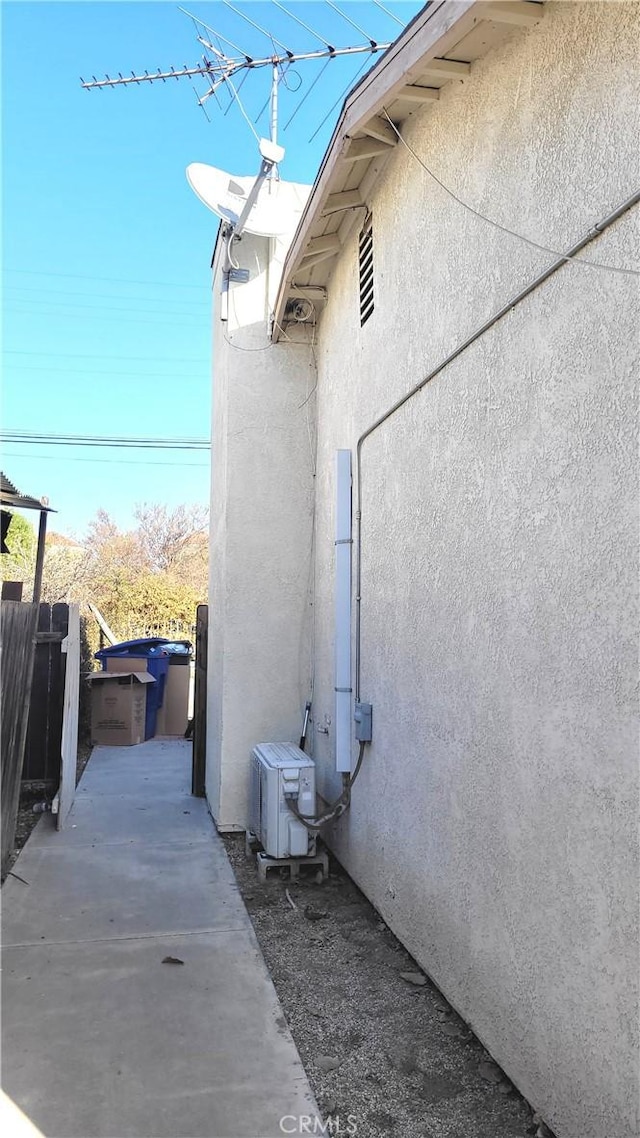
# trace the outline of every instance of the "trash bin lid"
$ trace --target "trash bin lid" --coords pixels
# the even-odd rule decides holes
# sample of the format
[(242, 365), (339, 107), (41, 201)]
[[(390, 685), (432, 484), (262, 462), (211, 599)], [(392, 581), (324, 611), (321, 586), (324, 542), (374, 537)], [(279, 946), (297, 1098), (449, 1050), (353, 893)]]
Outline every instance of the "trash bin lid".
[(173, 643), (166, 638), (142, 638), (121, 643), (102, 649), (95, 653), (95, 659), (101, 659), (111, 656), (127, 656), (164, 655), (166, 645)]
[(193, 645), (189, 640), (183, 640), (179, 641), (169, 641), (162, 645), (163, 650), (167, 652), (171, 655), (188, 655), (191, 653)]

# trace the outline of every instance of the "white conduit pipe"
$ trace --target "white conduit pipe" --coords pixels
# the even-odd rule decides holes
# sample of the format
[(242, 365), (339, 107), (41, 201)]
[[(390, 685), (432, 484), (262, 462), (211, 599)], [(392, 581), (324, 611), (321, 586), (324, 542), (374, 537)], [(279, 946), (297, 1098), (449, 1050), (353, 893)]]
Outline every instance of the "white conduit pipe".
[(350, 450), (337, 450), (336, 455), (336, 511), (335, 570), (336, 574), (335, 589), (335, 731), (336, 771), (344, 773), (351, 773), (351, 730), (352, 708), (351, 665), (351, 610), (352, 514), (351, 495), (352, 483)]

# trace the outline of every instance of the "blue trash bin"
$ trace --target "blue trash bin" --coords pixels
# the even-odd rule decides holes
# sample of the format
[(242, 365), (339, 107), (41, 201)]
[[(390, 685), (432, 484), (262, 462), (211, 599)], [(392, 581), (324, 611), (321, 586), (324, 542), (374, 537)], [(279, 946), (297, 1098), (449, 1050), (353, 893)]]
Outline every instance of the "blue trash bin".
[(164, 691), (171, 654), (166, 649), (166, 645), (173, 643), (163, 638), (147, 638), (120, 643), (98, 651), (94, 657), (101, 662), (102, 670), (107, 670), (107, 657), (119, 657), (144, 658), (147, 671), (154, 676), (156, 683), (147, 685), (145, 723), (145, 740), (152, 738), (155, 734), (158, 710), (162, 706)]

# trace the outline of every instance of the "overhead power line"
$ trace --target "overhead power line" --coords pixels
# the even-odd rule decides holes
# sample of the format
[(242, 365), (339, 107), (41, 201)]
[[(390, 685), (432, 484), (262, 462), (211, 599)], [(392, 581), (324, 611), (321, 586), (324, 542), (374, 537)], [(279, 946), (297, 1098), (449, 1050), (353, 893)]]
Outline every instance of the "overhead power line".
[[(64, 374), (69, 377), (75, 377), (89, 381), (99, 377), (110, 378), (133, 378), (142, 379), (141, 371), (122, 371), (113, 369), (97, 371), (92, 368), (89, 373), (86, 369), (74, 370), (64, 367), (54, 367), (16, 364), (12, 363), (10, 367), (17, 372), (35, 371), (49, 373)], [(184, 373), (172, 372), (160, 373), (154, 365), (152, 374), (143, 378), (152, 379), (154, 383), (161, 380), (184, 379)]]
[[(209, 463), (191, 463), (178, 460), (168, 462), (149, 460), (129, 460), (118, 457), (101, 459), (92, 457), (49, 455), (30, 456), (29, 461), (47, 461), (56, 462), (56, 464), (72, 462), (125, 465), (152, 466), (209, 469)], [(3, 451), (4, 456), (16, 459), (24, 459), (24, 456), (13, 452)]]
[(11, 444), (79, 447), (98, 447), (146, 450), (210, 450), (210, 441), (202, 438), (162, 438), (88, 435), (60, 435), (14, 430), (5, 430), (0, 433), (0, 440)]
[(170, 282), (155, 280), (136, 280), (122, 277), (114, 278), (83, 274), (54, 272), (39, 270), (33, 270), (4, 267), (3, 272), (15, 273), (40, 277), (52, 277), (73, 279), (92, 280), (111, 283), (138, 285), (148, 285), (154, 287), (167, 287), (202, 290), (206, 288), (210, 291), (210, 283), (208, 282), (197, 285), (187, 284), (180, 282)]
[[(168, 300), (151, 296), (125, 296), (121, 293), (87, 293), (87, 291), (75, 291), (64, 289), (57, 289), (53, 293), (48, 286), (33, 287), (8, 284), (3, 291), (14, 293), (45, 293), (47, 300), (50, 296), (57, 297), (80, 297), (86, 300), (88, 296), (92, 299), (130, 300), (136, 302), (156, 304), (165, 304)], [(183, 314), (187, 314), (195, 307), (210, 308), (210, 302), (206, 301), (176, 298), (177, 303), (190, 305)]]
[(110, 359), (133, 361), (146, 363), (148, 369), (155, 368), (156, 363), (198, 364), (211, 362), (206, 358), (195, 359), (163, 356), (159, 362), (148, 356), (114, 355), (107, 355), (95, 350), (91, 353), (68, 353), (50, 352), (46, 350), (26, 350), (2, 349), (4, 355), (13, 355), (44, 356), (48, 358), (71, 358), (94, 359), (99, 362)]

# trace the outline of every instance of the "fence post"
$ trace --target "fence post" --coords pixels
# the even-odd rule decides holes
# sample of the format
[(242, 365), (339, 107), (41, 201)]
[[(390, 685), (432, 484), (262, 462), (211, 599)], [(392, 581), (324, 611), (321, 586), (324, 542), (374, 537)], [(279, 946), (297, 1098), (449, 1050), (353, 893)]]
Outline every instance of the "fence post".
[(33, 678), (36, 627), (39, 609), (39, 605), (8, 601), (2, 601), (0, 612), (3, 650), (3, 667), (0, 675), (2, 752), (1, 761), (1, 817), (2, 825), (1, 848), (1, 872), (3, 878), (7, 872), (14, 843)]
[(207, 695), (207, 658), (208, 636), (208, 605), (199, 605), (197, 609), (196, 622), (196, 648), (193, 738), (192, 795), (205, 797), (206, 757), (206, 717)]
[(69, 605), (67, 615), (67, 634), (62, 644), (62, 651), (66, 659), (64, 674), (64, 687), (61, 741), (61, 765), (58, 797), (57, 830), (62, 829), (75, 797), (77, 762), (79, 705), (80, 659), (80, 635), (79, 606)]

